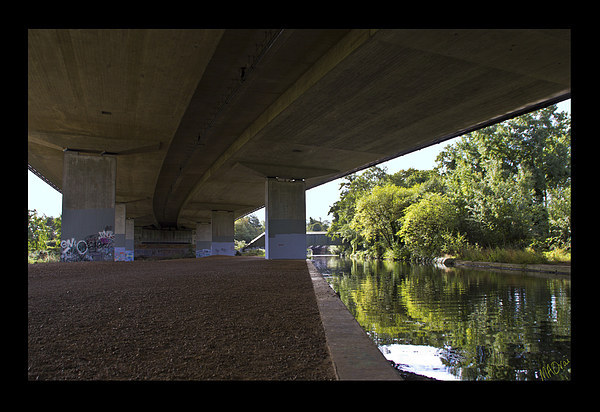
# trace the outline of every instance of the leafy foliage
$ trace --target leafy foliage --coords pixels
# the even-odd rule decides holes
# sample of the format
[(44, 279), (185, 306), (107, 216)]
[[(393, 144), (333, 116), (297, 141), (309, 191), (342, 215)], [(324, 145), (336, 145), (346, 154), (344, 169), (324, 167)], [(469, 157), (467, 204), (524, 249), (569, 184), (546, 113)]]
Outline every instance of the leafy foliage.
[[(244, 246), (243, 245), (248, 244), (257, 236), (264, 232), (264, 224), (260, 222), (258, 218), (254, 215), (250, 215), (239, 219), (234, 223), (234, 241), (239, 242), (240, 248)], [(241, 242), (245, 242), (242, 246)], [(235, 247), (238, 249), (238, 246)]]
[(389, 176), (385, 169), (375, 166), (362, 173), (348, 176), (341, 185), (342, 193), (339, 201), (332, 206), (330, 212), (334, 217), (329, 231), (331, 235), (338, 234), (343, 240), (346, 252), (357, 253), (365, 252), (373, 256), (412, 257), (422, 258), (456, 252), (469, 245), (491, 248), (524, 248), (530, 245), (569, 250), (571, 238), (571, 160), (570, 115), (556, 111), (556, 106), (552, 106), (467, 134), (440, 153), (434, 170), (402, 170)]
[(384, 186), (377, 186), (369, 193), (360, 198), (357, 203), (356, 209), (357, 211), (350, 225), (356, 230), (360, 231), (367, 241), (379, 240), (383, 242), (386, 247), (390, 248), (399, 241), (398, 235), (405, 209), (410, 205), (415, 202), (418, 196), (417, 186), (411, 188), (399, 187), (392, 184), (387, 184)]
[(325, 231), (329, 228), (330, 222), (326, 220), (322, 220), (320, 219), (318, 220), (311, 217), (309, 217), (309, 221), (307, 224), (306, 230), (308, 231), (312, 231), (317, 232)]
[(62, 221), (61, 217), (48, 217), (43, 214), (39, 215), (36, 209), (28, 211), (28, 250), (30, 257), (30, 261), (47, 260), (51, 254), (58, 256), (60, 252), (61, 223)]
[(340, 200), (334, 203), (329, 213), (333, 215), (333, 221), (328, 230), (328, 235), (332, 238), (340, 236), (346, 245), (346, 251), (350, 247), (353, 253), (356, 252), (363, 241), (364, 236), (352, 226), (358, 200), (376, 186), (385, 183), (388, 176), (385, 169), (375, 166), (368, 169), (363, 173), (350, 175), (345, 177), (346, 182), (340, 183), (341, 195)]
[(442, 250), (446, 242), (456, 233), (458, 225), (458, 214), (454, 205), (450, 202), (446, 196), (435, 193), (430, 193), (418, 202), (407, 207), (405, 216), (402, 227), (399, 232), (408, 249), (414, 256), (423, 257), (433, 256)]

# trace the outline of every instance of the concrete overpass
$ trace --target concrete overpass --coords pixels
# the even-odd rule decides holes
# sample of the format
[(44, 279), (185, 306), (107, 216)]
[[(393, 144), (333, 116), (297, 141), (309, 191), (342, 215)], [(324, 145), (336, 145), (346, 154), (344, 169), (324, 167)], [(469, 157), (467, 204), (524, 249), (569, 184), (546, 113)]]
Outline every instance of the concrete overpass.
[(300, 258), (305, 253), (305, 190), (377, 163), (570, 97), (570, 30), (146, 30), (39, 30), (28, 30), (28, 166), (63, 193), (63, 249), (66, 259), (119, 259), (132, 250), (135, 230), (157, 231), (153, 238), (181, 237), (186, 232), (196, 244), (197, 254), (232, 254), (233, 220), (266, 205), (267, 258)]

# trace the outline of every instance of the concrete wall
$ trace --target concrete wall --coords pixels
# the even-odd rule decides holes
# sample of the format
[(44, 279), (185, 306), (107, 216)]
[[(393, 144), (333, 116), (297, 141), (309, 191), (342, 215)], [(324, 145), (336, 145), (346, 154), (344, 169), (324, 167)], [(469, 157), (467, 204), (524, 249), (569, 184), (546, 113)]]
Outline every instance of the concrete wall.
[(62, 216), (61, 261), (114, 260), (115, 198), (116, 162), (115, 156), (101, 156), (87, 155), (68, 151), (63, 153), (63, 195)]
[(192, 243), (193, 234), (193, 230), (182, 230), (160, 229), (141, 228), (141, 235), (139, 238), (139, 243), (151, 244), (152, 243)]
[(235, 255), (234, 242), (234, 217), (233, 212), (225, 211), (212, 211), (212, 223), (197, 223), (196, 230), (181, 230), (141, 228), (135, 228), (135, 254), (136, 258), (203, 257), (214, 255)]
[(180, 258), (194, 257), (194, 231), (188, 230), (154, 229), (136, 227), (134, 239), (135, 245), (134, 255), (136, 259), (143, 259)]
[[(115, 219), (114, 242), (114, 261), (134, 261), (133, 229), (133, 219), (126, 219), (126, 205), (122, 203), (115, 205)], [(131, 238), (128, 240), (128, 236)]]
[(234, 241), (234, 216), (233, 212), (227, 211), (212, 211), (212, 230), (211, 255), (223, 255), (234, 256), (235, 254)]
[(212, 227), (211, 223), (197, 223), (196, 228), (196, 256), (197, 258), (209, 256), (211, 255), (212, 238)]
[(134, 219), (126, 219), (125, 226), (125, 252), (127, 261), (133, 261), (134, 259)]

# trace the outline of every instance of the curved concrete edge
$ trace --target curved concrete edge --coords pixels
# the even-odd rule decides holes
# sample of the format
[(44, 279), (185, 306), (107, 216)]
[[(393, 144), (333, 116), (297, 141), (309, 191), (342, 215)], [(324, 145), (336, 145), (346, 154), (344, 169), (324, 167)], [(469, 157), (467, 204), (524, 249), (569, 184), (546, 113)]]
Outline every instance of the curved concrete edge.
[(310, 260), (306, 261), (315, 292), (322, 323), (325, 331), (327, 344), (334, 366), (338, 380), (404, 380), (392, 366), (365, 332)]

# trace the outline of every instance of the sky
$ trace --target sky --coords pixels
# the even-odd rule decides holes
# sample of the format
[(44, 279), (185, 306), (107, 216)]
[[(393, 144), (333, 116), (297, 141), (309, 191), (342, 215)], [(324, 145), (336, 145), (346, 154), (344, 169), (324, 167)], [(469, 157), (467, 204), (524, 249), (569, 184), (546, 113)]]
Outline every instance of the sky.
[[(39, 214), (57, 217), (62, 213), (62, 195), (28, 170), (28, 209), (36, 209)], [(339, 198), (339, 186), (343, 179), (341, 178), (306, 191), (306, 218), (312, 218), (332, 221), (332, 217), (328, 215), (329, 209)], [(432, 169), (435, 165), (435, 160), (438, 154), (448, 145), (453, 143), (461, 137), (458, 137), (399, 157), (378, 165), (387, 167), (387, 173), (392, 174), (400, 170), (411, 168), (423, 170)], [(558, 103), (558, 110), (571, 112), (571, 99)], [(264, 207), (254, 213), (260, 221), (264, 221)]]

